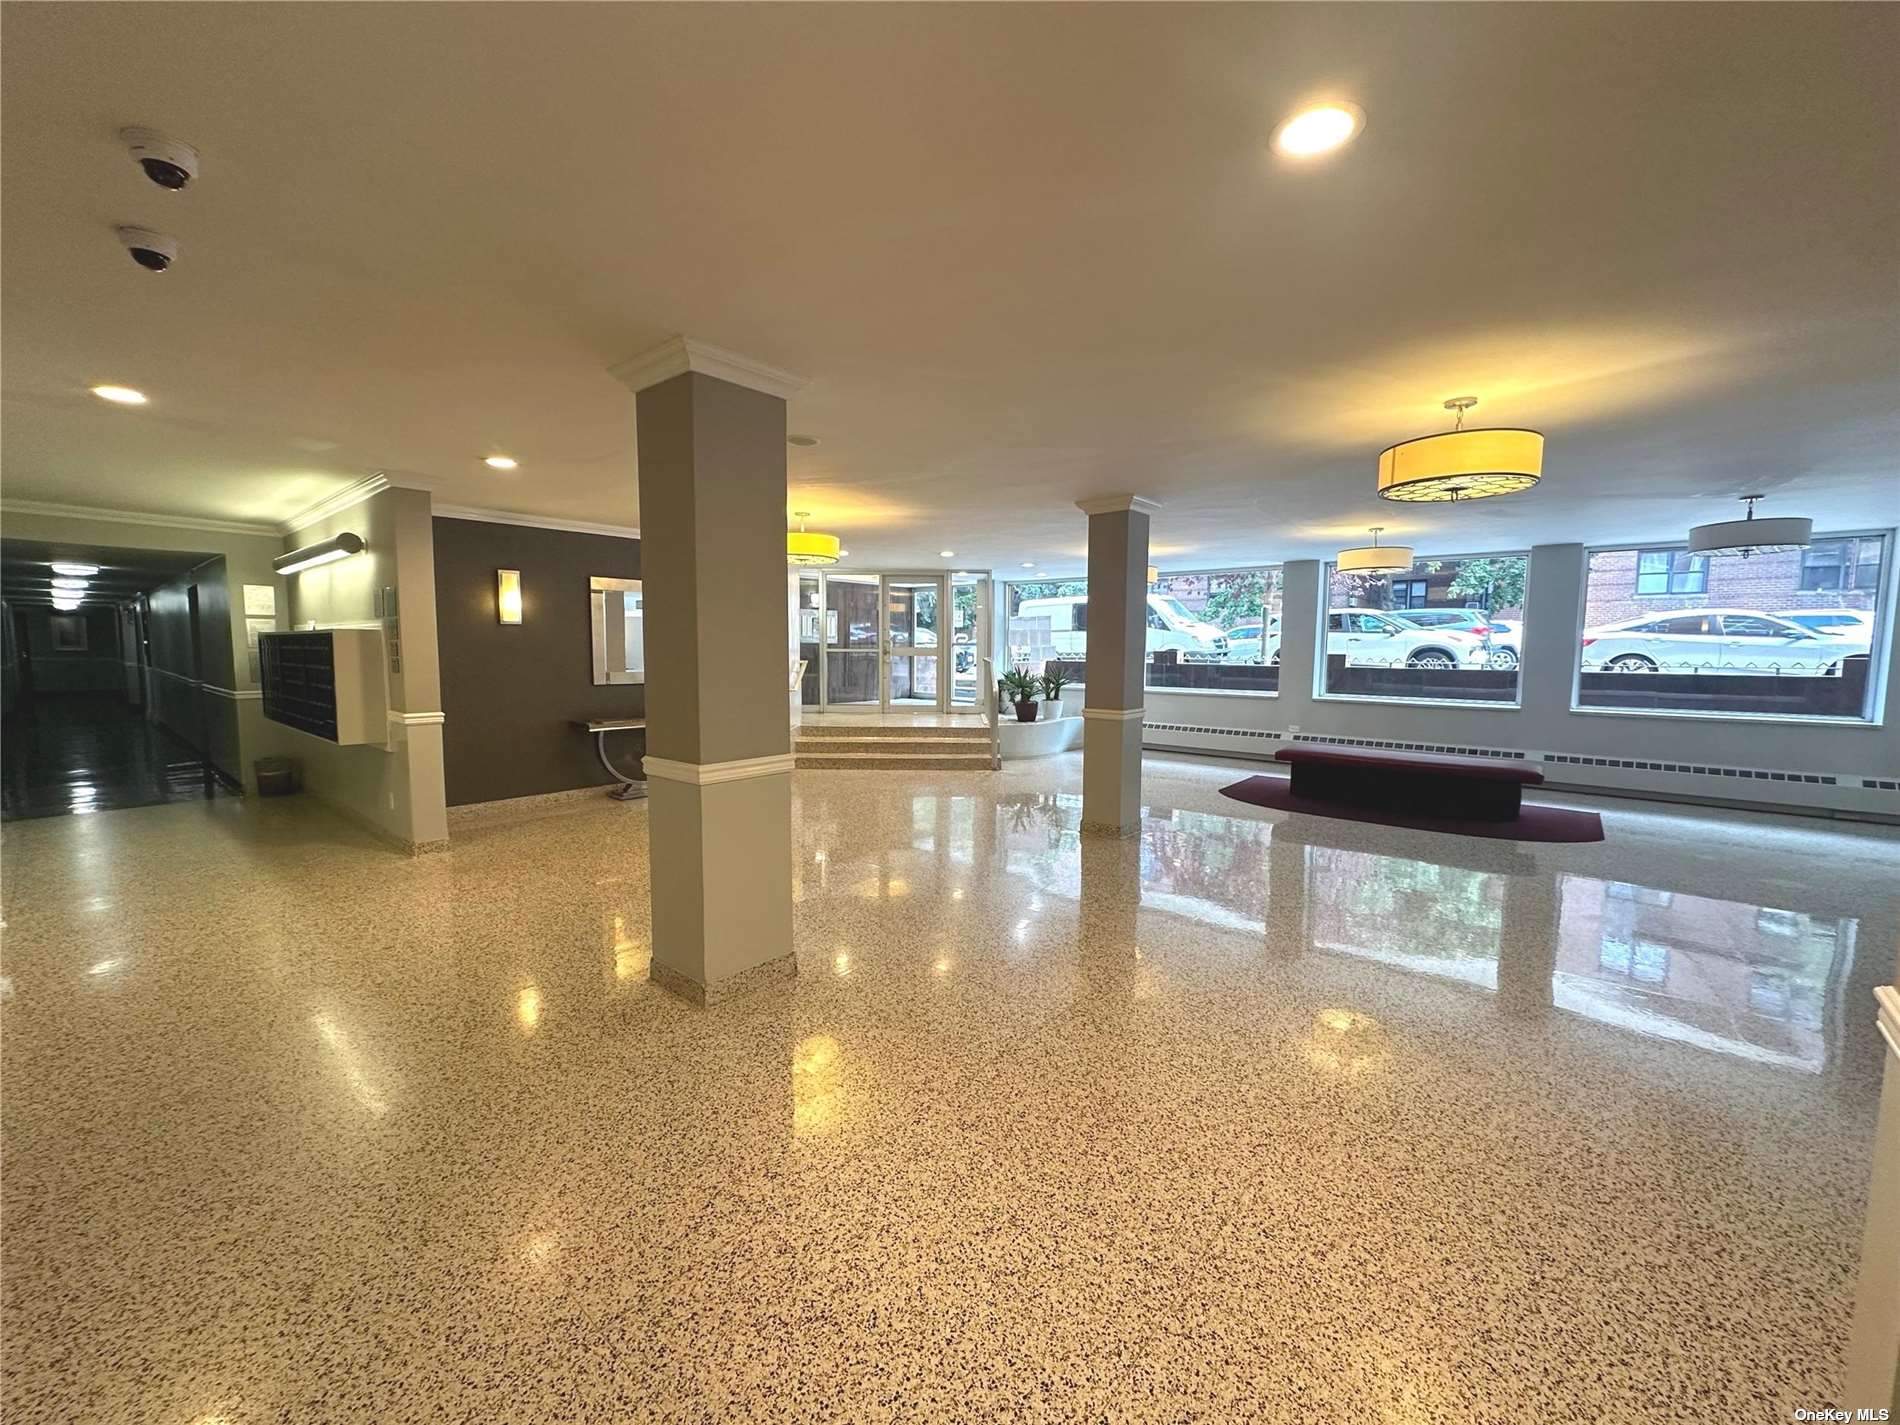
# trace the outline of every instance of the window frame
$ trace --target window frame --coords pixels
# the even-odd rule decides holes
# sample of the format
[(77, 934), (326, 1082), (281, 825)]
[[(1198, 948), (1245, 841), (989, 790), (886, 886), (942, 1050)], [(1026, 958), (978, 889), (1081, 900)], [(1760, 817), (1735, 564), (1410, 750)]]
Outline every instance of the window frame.
[[(1681, 549), (1637, 550), (1638, 560), (1632, 596), (1636, 598), (1667, 598), (1673, 596), (1707, 597), (1710, 555), (1703, 553), (1692, 553), (1685, 547)], [(1663, 553), (1671, 556), (1670, 564), (1661, 572), (1664, 588), (1647, 592), (1643, 587), (1645, 572), (1642, 567), (1643, 555)], [(1688, 567), (1680, 572), (1681, 576), (1699, 576), (1699, 587), (1676, 587), (1679, 572), (1674, 566), (1674, 556), (1678, 553), (1687, 557)]]
[[(1335, 694), (1325, 690), (1327, 625), (1331, 606), (1331, 583), (1337, 569), (1333, 560), (1320, 561), (1319, 607), (1314, 636), (1312, 699), (1324, 701), (1437, 708), (1479, 709), (1488, 711), (1518, 713), (1522, 708), (1524, 682), (1521, 660), (1511, 700), (1396, 697), (1357, 693)], [(1528, 602), (1532, 551), (1531, 547), (1466, 553), (1415, 555), (1413, 570), (1428, 562), (1450, 563), (1483, 559), (1522, 558), (1526, 566), (1526, 606)], [(1407, 610), (1367, 609), (1390, 621), (1401, 622)], [(1528, 607), (1518, 620), (1520, 645), (1528, 619)], [(1395, 574), (1391, 577), (1412, 580), (1410, 573)], [(1467, 608), (1466, 604), (1437, 606)]]
[(1864, 715), (1854, 718), (1794, 714), (1581, 706), (1581, 643), (1588, 607), (1591, 559), (1595, 554), (1633, 553), (1639, 556), (1646, 552), (1686, 552), (1684, 540), (1585, 544), (1573, 618), (1572, 645), (1578, 655), (1571, 660), (1569, 714), (1618, 718), (1649, 718), (1726, 723), (1759, 723), (1819, 726), (1840, 729), (1885, 729), (1891, 670), (1890, 665), (1897, 591), (1895, 550), (1900, 541), (1900, 526), (1823, 532), (1811, 538), (1811, 544), (1870, 539), (1882, 540), (1881, 578), (1874, 599), (1868, 694)]

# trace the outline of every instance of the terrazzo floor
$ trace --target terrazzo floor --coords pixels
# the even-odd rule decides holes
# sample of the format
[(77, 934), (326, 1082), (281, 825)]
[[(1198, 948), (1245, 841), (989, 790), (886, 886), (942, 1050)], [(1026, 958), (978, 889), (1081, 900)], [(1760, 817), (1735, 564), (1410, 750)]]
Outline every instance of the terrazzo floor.
[(1838, 1397), (1880, 1060), (1870, 989), (1895, 966), (1895, 832), (1604, 801), (1604, 844), (1521, 846), (1258, 811), (1221, 800), (1216, 788), (1251, 769), (1150, 756), (1140, 838), (1080, 841), (1077, 755), (985, 773), (806, 772), (795, 775), (797, 985), (701, 1012), (647, 985), (646, 803), (606, 802), (459, 830), (447, 855), (396, 857), (305, 799), (215, 801), (10, 824), (3, 837), (4, 1418), (10, 1425), (630, 1421), (1781, 1421)]

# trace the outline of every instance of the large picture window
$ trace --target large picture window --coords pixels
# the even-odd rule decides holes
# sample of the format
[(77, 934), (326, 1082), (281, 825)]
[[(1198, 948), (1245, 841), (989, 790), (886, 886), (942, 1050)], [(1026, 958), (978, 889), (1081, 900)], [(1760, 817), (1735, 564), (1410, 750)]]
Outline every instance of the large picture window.
[(1407, 571), (1369, 575), (1328, 571), (1323, 664), (1319, 674), (1321, 695), (1515, 704), (1529, 558), (1521, 553), (1420, 559)]
[(1824, 536), (1802, 551), (1689, 555), (1679, 548), (1600, 550), (1589, 555), (1576, 707), (1697, 713), (1717, 715), (1865, 719), (1871, 712), (1873, 654), (1884, 638), (1879, 619), (1879, 593), (1887, 555), (1885, 535)]
[[(1282, 572), (1275, 566), (1163, 574), (1146, 590), (1145, 682), (1149, 688), (1275, 693), (1278, 685)], [(1006, 586), (1007, 642), (1010, 665), (1041, 674), (1057, 662), (1075, 683), (1082, 680), (1088, 640), (1088, 586), (1085, 580), (1012, 582)]]
[(1148, 592), (1145, 685), (1151, 689), (1277, 693), (1280, 656), (1282, 579), (1277, 566), (1185, 573), (1163, 573)]

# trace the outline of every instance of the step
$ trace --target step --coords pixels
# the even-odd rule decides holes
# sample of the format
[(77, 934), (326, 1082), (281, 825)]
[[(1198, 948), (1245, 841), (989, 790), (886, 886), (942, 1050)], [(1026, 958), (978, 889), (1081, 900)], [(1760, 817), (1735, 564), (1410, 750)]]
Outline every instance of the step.
[(904, 738), (875, 738), (869, 739), (839, 738), (797, 739), (792, 750), (799, 753), (833, 754), (843, 752), (873, 752), (930, 755), (988, 755), (988, 739), (977, 740), (921, 736)]
[(797, 769), (927, 770), (990, 771), (991, 766), (988, 752), (961, 755), (896, 753), (880, 751), (816, 752), (800, 752), (795, 755)]
[(795, 726), (794, 733), (799, 740), (914, 738), (965, 740), (987, 740), (990, 734), (987, 724), (976, 723), (966, 726), (839, 725), (835, 726), (802, 723)]

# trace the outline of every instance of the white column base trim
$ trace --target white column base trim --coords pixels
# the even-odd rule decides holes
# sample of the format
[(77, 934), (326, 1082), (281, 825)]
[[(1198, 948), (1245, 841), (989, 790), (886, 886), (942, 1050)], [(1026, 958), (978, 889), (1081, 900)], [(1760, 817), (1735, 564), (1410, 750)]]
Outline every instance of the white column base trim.
[(739, 354), (682, 336), (674, 336), (647, 351), (609, 369), (611, 374), (636, 393), (690, 370), (786, 400), (806, 384), (805, 379)]
[(1874, 991), (1878, 1006), (1877, 1025), (1887, 1045), (1888, 1054), (1900, 1059), (1900, 990), (1893, 986), (1880, 985)]
[(722, 762), (694, 763), (647, 756), (642, 761), (647, 778), (702, 786), (789, 773), (795, 769), (795, 757), (790, 753)]
[(1094, 719), (1124, 721), (1140, 721), (1145, 715), (1145, 706), (1126, 709), (1110, 709), (1083, 707), (1082, 716), (1088, 719)]

